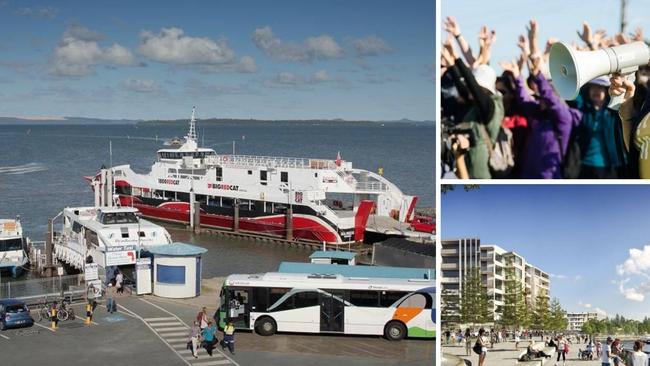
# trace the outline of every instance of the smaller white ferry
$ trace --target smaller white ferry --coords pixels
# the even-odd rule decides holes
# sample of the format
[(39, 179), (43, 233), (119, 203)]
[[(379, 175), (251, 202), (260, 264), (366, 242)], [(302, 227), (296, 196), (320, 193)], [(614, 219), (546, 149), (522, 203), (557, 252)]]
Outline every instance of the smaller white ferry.
[[(98, 263), (100, 270), (113, 266), (126, 267), (134, 267), (141, 252), (155, 246), (172, 244), (171, 235), (162, 227), (139, 217), (139, 212), (136, 208), (128, 207), (71, 207), (65, 209), (59, 214), (62, 218), (61, 230), (55, 233), (54, 246), (54, 252), (57, 259), (82, 272), (86, 263)], [(130, 272), (129, 268), (120, 268), (126, 271)]]
[(19, 217), (15, 219), (0, 219), (0, 271), (9, 271), (12, 277), (16, 278), (25, 270), (25, 266), (29, 263), (29, 258), (27, 251), (29, 244), (29, 239), (23, 236), (22, 228)]

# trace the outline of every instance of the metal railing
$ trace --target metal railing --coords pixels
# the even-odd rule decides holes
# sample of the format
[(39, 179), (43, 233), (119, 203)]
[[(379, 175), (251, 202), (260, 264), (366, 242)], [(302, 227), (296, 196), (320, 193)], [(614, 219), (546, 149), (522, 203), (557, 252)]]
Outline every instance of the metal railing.
[(357, 182), (354, 186), (356, 190), (367, 191), (377, 191), (381, 192), (388, 191), (388, 185), (384, 183), (376, 181), (372, 182)]
[(337, 165), (334, 161), (322, 159), (297, 158), (287, 157), (254, 156), (253, 155), (220, 155), (216, 156), (210, 156), (205, 159), (206, 164), (210, 164), (244, 166), (260, 166), (272, 168), (277, 167), (311, 169), (336, 169)]
[(69, 295), (76, 297), (83, 296), (85, 289), (84, 274), (79, 275), (55, 276), (55, 277), (31, 279), (11, 282), (4, 282), (0, 284), (0, 299), (9, 298), (21, 299), (30, 304), (39, 303), (44, 297), (56, 297), (62, 294)]

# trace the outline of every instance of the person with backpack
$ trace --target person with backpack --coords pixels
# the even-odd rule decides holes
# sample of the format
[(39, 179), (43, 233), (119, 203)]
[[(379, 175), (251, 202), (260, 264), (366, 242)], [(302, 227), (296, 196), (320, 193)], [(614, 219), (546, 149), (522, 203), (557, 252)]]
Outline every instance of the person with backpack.
[(480, 327), (477, 340), (473, 348), (474, 352), (479, 355), (479, 366), (483, 366), (484, 365), (487, 354), (488, 339), (485, 335), (485, 329)]

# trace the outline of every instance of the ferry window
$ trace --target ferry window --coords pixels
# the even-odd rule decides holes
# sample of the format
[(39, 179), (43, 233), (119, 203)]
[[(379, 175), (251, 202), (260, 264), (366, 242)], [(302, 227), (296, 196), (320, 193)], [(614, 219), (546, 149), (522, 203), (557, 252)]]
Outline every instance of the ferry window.
[(121, 228), (121, 237), (124, 238), (129, 238), (129, 233), (128, 228)]
[(175, 168), (169, 168), (168, 171), (168, 173), (173, 173), (175, 174), (177, 172)]
[(189, 193), (183, 192), (177, 192), (176, 195), (176, 200), (183, 202), (189, 202)]
[(252, 175), (252, 170), (248, 170), (248, 175)]
[(288, 172), (281, 172), (281, 182), (288, 183)]
[(379, 307), (379, 293), (376, 291), (351, 290), (349, 300), (354, 306), (370, 307)]
[(146, 237), (146, 233), (144, 231), (140, 231), (139, 233), (139, 237)]
[(1, 240), (0, 243), (0, 251), (8, 251), (21, 250), (22, 248), (22, 239), (20, 238), (14, 238), (16, 239)]
[(383, 307), (388, 307), (392, 305), (401, 298), (405, 295), (407, 294), (407, 292), (393, 291), (382, 291), (380, 295), (380, 306)]
[(103, 213), (101, 216), (101, 222), (106, 225), (113, 224), (120, 224), (137, 223), (138, 221), (137, 217), (134, 212), (116, 212), (114, 213)]
[(318, 173), (314, 173), (314, 177), (318, 178), (316, 177), (318, 177)]
[(267, 179), (267, 171), (263, 170), (260, 170), (260, 180), (262, 181), (266, 181)]
[(82, 229), (82, 225), (75, 221), (73, 223), (72, 230), (76, 233), (80, 233)]
[(216, 167), (216, 181), (222, 181), (223, 177), (223, 172), (222, 167)]

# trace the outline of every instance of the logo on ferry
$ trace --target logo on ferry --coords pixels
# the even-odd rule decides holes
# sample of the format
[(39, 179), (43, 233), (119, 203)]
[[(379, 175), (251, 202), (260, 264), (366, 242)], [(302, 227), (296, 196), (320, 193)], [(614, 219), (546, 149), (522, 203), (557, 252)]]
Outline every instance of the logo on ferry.
[(303, 199), (303, 193), (301, 192), (295, 192), (295, 202), (300, 203), (302, 203)]
[(159, 178), (158, 180), (159, 184), (177, 185), (179, 185), (179, 180), (177, 179)]
[(239, 190), (239, 186), (238, 185), (222, 184), (216, 184), (208, 183), (208, 188), (224, 190), (237, 191)]

